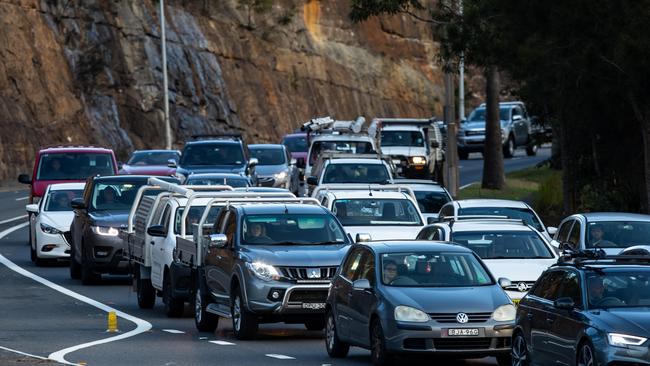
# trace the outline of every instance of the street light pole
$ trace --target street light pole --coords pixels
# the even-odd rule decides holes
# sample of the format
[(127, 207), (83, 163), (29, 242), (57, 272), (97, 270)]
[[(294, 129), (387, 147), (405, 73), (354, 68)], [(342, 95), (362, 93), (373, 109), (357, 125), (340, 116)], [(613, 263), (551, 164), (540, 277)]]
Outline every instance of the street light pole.
[[(465, 54), (461, 53), (459, 63), (459, 103), (458, 108), (459, 120), (465, 120), (465, 103), (464, 72), (464, 55)], [(463, 0), (458, 0), (459, 15), (462, 17), (463, 13)]]
[(161, 33), (161, 44), (162, 62), (163, 82), (164, 104), (164, 116), (165, 138), (165, 149), (172, 149), (172, 136), (169, 115), (168, 81), (167, 70), (166, 44), (165, 23), (164, 0), (160, 0), (160, 11)]

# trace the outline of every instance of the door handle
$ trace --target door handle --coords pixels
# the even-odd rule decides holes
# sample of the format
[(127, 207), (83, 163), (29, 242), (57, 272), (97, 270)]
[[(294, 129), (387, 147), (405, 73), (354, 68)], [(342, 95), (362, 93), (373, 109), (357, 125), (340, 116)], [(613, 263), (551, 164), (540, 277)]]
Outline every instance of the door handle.
[(155, 245), (155, 242), (153, 241), (150, 242), (151, 245)]

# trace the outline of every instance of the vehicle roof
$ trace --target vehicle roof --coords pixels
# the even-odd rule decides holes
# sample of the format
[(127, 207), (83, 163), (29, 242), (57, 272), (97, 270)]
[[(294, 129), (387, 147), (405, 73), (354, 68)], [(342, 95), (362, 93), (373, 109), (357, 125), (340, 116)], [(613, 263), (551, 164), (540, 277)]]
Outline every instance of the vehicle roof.
[(468, 232), (479, 231), (483, 232), (506, 231), (528, 231), (537, 232), (536, 230), (523, 223), (518, 223), (510, 221), (504, 220), (503, 221), (486, 219), (488, 220), (482, 221), (478, 220), (456, 221), (452, 226), (452, 232)]
[(348, 191), (342, 190), (333, 190), (327, 192), (335, 197), (333, 199), (359, 199), (363, 198), (374, 199), (408, 199), (410, 196), (405, 192), (397, 192), (393, 191), (389, 192), (385, 191), (376, 191), (374, 190), (371, 192), (367, 190), (352, 190)]
[(75, 182), (71, 183), (62, 183), (50, 184), (49, 186), (49, 190), (53, 191), (54, 190), (59, 190), (80, 189), (84, 189), (85, 185), (85, 182)]
[(281, 150), (285, 148), (283, 144), (250, 144), (248, 145), (249, 149), (257, 148), (258, 149), (276, 149)]
[[(201, 197), (199, 198), (194, 198), (191, 205), (192, 207), (197, 206), (205, 206), (208, 202), (214, 198), (215, 197)], [(180, 197), (176, 196), (178, 197), (174, 197), (179, 203), (179, 205), (183, 206), (187, 206), (188, 198), (184, 197)]]
[(632, 269), (637, 270), (641, 269), (650, 270), (650, 265), (646, 264), (634, 263), (615, 263), (617, 264), (609, 263), (601, 263), (588, 261), (580, 266), (570, 262), (568, 263), (558, 263), (549, 268), (564, 268), (569, 267), (587, 271), (600, 270), (612, 271), (621, 270), (627, 270)]
[(582, 213), (576, 215), (581, 215), (585, 217), (587, 221), (627, 221), (631, 220), (640, 221), (650, 221), (650, 215), (639, 214), (635, 213), (613, 212), (593, 212), (589, 213)]
[(274, 187), (234, 187), (234, 191), (255, 192), (289, 192), (289, 190), (284, 188)]
[(247, 215), (252, 214), (282, 214), (286, 213), (291, 214), (332, 214), (323, 207), (319, 205), (292, 203), (281, 204), (283, 203), (270, 203), (268, 204), (250, 204), (236, 205), (237, 209)]
[(496, 207), (519, 208), (528, 208), (528, 206), (522, 201), (507, 200), (497, 199), (468, 199), (466, 200), (461, 200), (453, 201), (456, 206), (460, 208), (483, 207)]
[(369, 142), (373, 142), (373, 139), (366, 135), (354, 134), (320, 134), (313, 137), (312, 142), (323, 141), (352, 141)]
[(49, 147), (39, 150), (39, 154), (52, 153), (100, 153), (113, 154), (113, 150), (108, 148), (88, 146), (57, 146), (53, 147)]
[[(508, 106), (521, 105), (525, 104), (521, 101), (509, 101), (507, 102), (500, 102), (499, 104), (500, 108), (502, 106)], [(486, 103), (481, 103), (477, 109), (481, 108), (485, 108)]]
[(327, 160), (328, 164), (360, 164), (377, 165), (381, 165), (385, 163), (383, 160), (377, 159), (367, 159), (359, 158), (361, 159), (347, 158), (344, 158), (340, 159), (331, 159)]
[(131, 154), (142, 153), (166, 153), (170, 152), (178, 154), (182, 153), (178, 150), (174, 150), (160, 149), (151, 149), (149, 150), (136, 150)]
[(400, 125), (390, 124), (392, 125), (387, 125), (382, 127), (383, 132), (384, 131), (421, 131), (422, 128), (417, 126), (411, 125)]
[(413, 240), (404, 240), (400, 241), (388, 241), (366, 242), (358, 244), (356, 245), (364, 245), (373, 249), (377, 254), (398, 253), (408, 251), (420, 252), (433, 251), (447, 251), (465, 253), (472, 253), (471, 249), (449, 242)]
[(204, 139), (206, 140), (187, 141), (185, 145), (194, 145), (198, 144), (203, 145), (223, 145), (227, 144), (236, 145), (241, 145), (242, 141), (238, 139)]
[(247, 180), (248, 178), (244, 176), (238, 174), (232, 173), (193, 173), (195, 174), (190, 174), (187, 179), (197, 178), (200, 179), (206, 179), (212, 178), (221, 179), (225, 178), (236, 179), (240, 179)]
[(295, 138), (306, 137), (307, 135), (307, 133), (305, 132), (298, 132), (294, 133), (286, 134), (283, 138), (283, 140), (287, 138)]
[(394, 180), (394, 184), (396, 184), (406, 186), (414, 190), (415, 191), (428, 191), (441, 192), (445, 192), (444, 188), (438, 184), (415, 183), (411, 183), (405, 182), (401, 180)]
[(93, 178), (95, 182), (108, 182), (112, 181), (121, 182), (139, 182), (143, 181), (146, 184), (149, 178), (154, 177), (170, 182), (179, 182), (178, 178), (169, 176), (162, 176), (140, 175), (115, 175), (111, 176), (97, 176)]

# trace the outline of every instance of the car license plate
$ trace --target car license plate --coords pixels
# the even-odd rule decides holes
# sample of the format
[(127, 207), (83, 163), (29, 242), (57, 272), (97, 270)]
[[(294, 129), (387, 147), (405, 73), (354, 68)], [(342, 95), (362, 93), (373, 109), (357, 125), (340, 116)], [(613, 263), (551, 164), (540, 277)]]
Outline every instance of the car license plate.
[(448, 336), (479, 336), (479, 329), (477, 328), (464, 328), (460, 329), (448, 329)]
[(316, 310), (325, 309), (325, 303), (303, 303), (302, 306), (303, 309), (307, 309)]

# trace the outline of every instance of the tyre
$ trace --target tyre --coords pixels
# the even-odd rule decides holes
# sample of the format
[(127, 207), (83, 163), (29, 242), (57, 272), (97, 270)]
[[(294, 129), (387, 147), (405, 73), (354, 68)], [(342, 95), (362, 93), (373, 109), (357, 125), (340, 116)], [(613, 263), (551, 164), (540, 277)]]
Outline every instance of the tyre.
[[(522, 333), (517, 333), (514, 338), (512, 348), (510, 360), (510, 365), (515, 366), (526, 366), (530, 365), (530, 357), (527, 346), (525, 338)], [(498, 365), (502, 365), (500, 361)], [(503, 365), (506, 365), (505, 362)], [(496, 360), (499, 361), (499, 359)]]
[(346, 357), (349, 351), (350, 345), (344, 342), (340, 341), (337, 334), (335, 321), (334, 314), (329, 310), (326, 316), (326, 349), (329, 356), (333, 358), (341, 358)]
[(35, 249), (35, 245), (32, 244), (30, 239), (30, 257), (31, 261), (35, 263), (37, 258), (37, 254)]
[(316, 319), (318, 320), (314, 320), (306, 321), (304, 324), (307, 330), (314, 331), (321, 331), (325, 328), (326, 324), (326, 319)]
[(144, 309), (150, 309), (154, 307), (155, 303), (155, 290), (151, 284), (150, 279), (141, 278), (140, 271), (140, 267), (141, 266), (137, 265), (135, 274), (137, 283), (137, 299), (139, 308)]
[(516, 148), (514, 139), (512, 135), (511, 134), (506, 142), (506, 143), (503, 147), (503, 154), (505, 158), (510, 158), (514, 156), (515, 152), (515, 148)]
[(253, 339), (256, 337), (258, 329), (258, 321), (254, 314), (247, 310), (244, 303), (240, 288), (236, 287), (232, 293), (231, 306), (231, 310), (233, 326), (233, 331), (236, 338), (240, 340), (248, 340)]
[(579, 366), (592, 366), (597, 364), (595, 357), (594, 351), (593, 350), (593, 346), (587, 341), (580, 344), (579, 348), (576, 363)]
[(101, 279), (101, 275), (95, 273), (89, 263), (88, 263), (82, 259), (81, 270), (81, 277), (82, 285), (93, 285), (97, 283)]
[(385, 340), (380, 322), (377, 318), (372, 322), (370, 331), (371, 349), (371, 358), (373, 365), (378, 366), (384, 366), (393, 364), (393, 356), (387, 352), (385, 345)]
[(177, 318), (182, 316), (184, 311), (184, 300), (173, 297), (173, 291), (171, 283), (171, 277), (167, 272), (164, 277), (163, 290), (163, 301), (165, 313), (168, 317)]
[(527, 145), (526, 150), (526, 152), (527, 156), (533, 156), (537, 155), (537, 153), (539, 145), (536, 144), (531, 142), (531, 143)]
[(194, 299), (194, 311), (195, 325), (197, 329), (202, 332), (213, 332), (217, 329), (218, 325), (219, 317), (214, 314), (208, 313), (206, 309), (210, 302), (207, 296), (204, 295), (201, 289), (200, 278), (197, 282), (196, 287), (194, 291), (195, 298)]
[(469, 153), (467, 151), (459, 150), (458, 151), (458, 156), (460, 160), (467, 160), (469, 156)]
[(73, 279), (80, 279), (81, 275), (81, 269), (80, 265), (75, 258), (74, 245), (71, 245), (71, 249), (69, 266), (70, 276)]
[(28, 222), (30, 222), (28, 237), (28, 245), (30, 245), (31, 247), (33, 235), (32, 234), (32, 226), (31, 224), (32, 220), (32, 215), (31, 212), (28, 216)]

